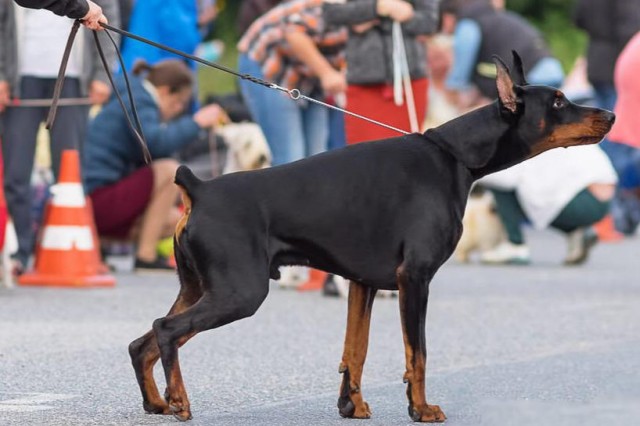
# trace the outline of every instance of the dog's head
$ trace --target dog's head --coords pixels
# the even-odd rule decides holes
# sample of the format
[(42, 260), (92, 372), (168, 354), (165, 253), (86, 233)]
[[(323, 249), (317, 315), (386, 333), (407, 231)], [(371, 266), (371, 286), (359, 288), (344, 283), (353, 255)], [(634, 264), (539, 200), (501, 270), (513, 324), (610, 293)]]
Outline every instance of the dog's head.
[(256, 123), (244, 122), (242, 123), (230, 123), (218, 129), (218, 133), (223, 137), (228, 149), (227, 164), (225, 168), (225, 172), (243, 171), (260, 169), (269, 167), (271, 164), (271, 153), (265, 137), (260, 128)]
[(569, 101), (560, 90), (547, 86), (529, 85), (526, 81), (521, 60), (518, 54), (513, 51), (514, 73), (513, 78), (504, 62), (498, 56), (494, 57), (497, 70), (496, 83), (499, 95), (498, 101), (501, 112), (509, 120), (518, 121), (514, 129), (521, 140), (527, 143), (529, 150), (529, 158), (553, 148), (599, 143), (609, 131), (615, 120), (615, 116), (612, 112), (597, 108), (581, 106)]
[(577, 105), (569, 101), (560, 90), (548, 86), (530, 85), (526, 82), (521, 60), (517, 53), (513, 51), (514, 69), (513, 75), (499, 57), (494, 57), (497, 72), (496, 79), (498, 98), (495, 102), (459, 117), (435, 129), (431, 133), (435, 141), (467, 167), (476, 178), (511, 166), (553, 148), (599, 143), (611, 128), (616, 116), (609, 111)]

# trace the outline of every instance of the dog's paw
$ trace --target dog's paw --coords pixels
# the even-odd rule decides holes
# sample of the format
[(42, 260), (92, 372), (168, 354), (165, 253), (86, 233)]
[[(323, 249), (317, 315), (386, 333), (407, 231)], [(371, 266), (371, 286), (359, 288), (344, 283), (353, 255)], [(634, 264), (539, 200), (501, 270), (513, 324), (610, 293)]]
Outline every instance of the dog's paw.
[(173, 416), (178, 420), (184, 422), (192, 419), (192, 415), (190, 409), (188, 408), (182, 408), (182, 407), (171, 404), (170, 403), (169, 407)]
[(349, 397), (339, 397), (337, 407), (338, 405), (339, 413), (343, 418), (350, 418), (367, 419), (371, 417), (372, 413), (368, 404), (364, 401), (356, 406), (353, 402)]
[(161, 414), (165, 415), (172, 414), (168, 404), (163, 401), (162, 402), (154, 403), (146, 401), (143, 401), (143, 405), (144, 411), (148, 414)]
[(184, 403), (182, 399), (169, 399), (168, 397), (170, 413), (178, 420), (183, 422), (192, 419), (192, 415), (190, 409), (189, 402)]
[(422, 407), (413, 407), (411, 404), (409, 407), (409, 415), (413, 421), (418, 422), (440, 423), (446, 421), (446, 416), (439, 406), (435, 405), (428, 405), (426, 404)]

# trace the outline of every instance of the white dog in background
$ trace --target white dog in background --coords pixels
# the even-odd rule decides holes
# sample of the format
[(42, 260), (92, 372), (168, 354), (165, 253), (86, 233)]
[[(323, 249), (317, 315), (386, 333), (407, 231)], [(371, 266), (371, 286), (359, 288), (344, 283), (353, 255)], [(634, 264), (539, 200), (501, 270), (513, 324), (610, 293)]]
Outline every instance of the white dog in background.
[(222, 136), (227, 147), (226, 159), (223, 171), (224, 174), (240, 171), (245, 171), (266, 168), (271, 166), (272, 155), (265, 137), (261, 129), (257, 124), (250, 122), (242, 122), (238, 123), (229, 123), (215, 130), (217, 133)]
[(477, 250), (481, 252), (494, 248), (501, 242), (506, 241), (506, 233), (503, 225), (495, 210), (495, 202), (490, 192), (486, 191), (479, 195), (471, 195), (468, 201), (463, 220), (463, 233), (459, 241), (454, 254), (455, 258), (460, 262), (465, 263), (469, 262), (471, 253)]

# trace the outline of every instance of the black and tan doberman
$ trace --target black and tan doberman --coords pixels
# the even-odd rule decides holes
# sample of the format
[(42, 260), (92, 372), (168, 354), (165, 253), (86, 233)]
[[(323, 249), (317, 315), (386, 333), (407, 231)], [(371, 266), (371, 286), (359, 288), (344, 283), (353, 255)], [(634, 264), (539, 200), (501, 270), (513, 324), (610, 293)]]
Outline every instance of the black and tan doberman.
[[(514, 52), (514, 78), (501, 60), (496, 57), (498, 100), (425, 133), (359, 144), (269, 169), (225, 175), (208, 182), (199, 181), (184, 165), (178, 169), (175, 180), (182, 190), (186, 210), (178, 226), (174, 241), (181, 291), (167, 316), (154, 321), (152, 330), (130, 344), (129, 350), (147, 412), (172, 414), (180, 420), (191, 419), (191, 409), (180, 372), (177, 349), (195, 334), (253, 315), (269, 293), (269, 278), (278, 279), (280, 265), (306, 265), (349, 278), (350, 282), (346, 336), (340, 371), (343, 375), (338, 402), (340, 416), (366, 419), (372, 414), (362, 395), (361, 378), (367, 350), (371, 310), (377, 289), (398, 290), (406, 359), (405, 379), (411, 419), (419, 422), (443, 422), (446, 417), (437, 405), (428, 404), (425, 393), (426, 352), (425, 325), (430, 282), (438, 269), (451, 255), (460, 236), (467, 197), (474, 180), (523, 161), (552, 148), (598, 143), (609, 130), (615, 118), (611, 112), (574, 105), (556, 88), (526, 84), (520, 60)], [(168, 386), (163, 399), (153, 379), (153, 366), (160, 357)]]

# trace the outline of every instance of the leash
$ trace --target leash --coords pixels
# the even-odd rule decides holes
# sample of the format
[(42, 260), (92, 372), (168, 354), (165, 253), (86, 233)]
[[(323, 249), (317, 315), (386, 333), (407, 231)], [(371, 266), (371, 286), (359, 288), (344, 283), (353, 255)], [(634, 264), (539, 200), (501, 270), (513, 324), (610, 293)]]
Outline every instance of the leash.
[(403, 35), (400, 22), (394, 20), (392, 28), (393, 61), (394, 77), (394, 101), (397, 106), (403, 105), (403, 89), (406, 97), (410, 126), (413, 132), (419, 132), (416, 108), (411, 81), (409, 66), (405, 48)]
[[(151, 156), (146, 143), (133, 98), (124, 62), (117, 44), (110, 33), (112, 31), (119, 34), (205, 65), (233, 75), (237, 77), (265, 87), (285, 93), (294, 101), (301, 100), (314, 103), (358, 118), (405, 135), (411, 134), (406, 131), (345, 109), (338, 106), (329, 104), (302, 94), (298, 89), (289, 89), (248, 74), (239, 73), (232, 69), (201, 58), (196, 56), (145, 38), (105, 23), (99, 22), (113, 45), (115, 49), (123, 74), (133, 117), (131, 118), (123, 100), (116, 87), (110, 67), (104, 55), (97, 31), (93, 31), (94, 40), (102, 62), (114, 92), (124, 112), (129, 127), (135, 136), (143, 151), (145, 161), (148, 165), (151, 161)], [(80, 19), (76, 20), (73, 25), (66, 45), (54, 90), (54, 93), (46, 123), (46, 128), (50, 129), (54, 122), (58, 106), (62, 105), (60, 97), (67, 65), (74, 39), (81, 23)]]
[(334, 105), (329, 104), (302, 94), (298, 89), (288, 89), (271, 82), (269, 82), (249, 74), (243, 74), (225, 66), (203, 59), (199, 57), (145, 38), (113, 26), (100, 22), (99, 24), (106, 30), (110, 30), (119, 34), (167, 51), (202, 64), (233, 75), (244, 80), (286, 93), (293, 100), (302, 100), (315, 103), (331, 109), (339, 111), (369, 122), (406, 135), (411, 133), (395, 127), (372, 119)]

